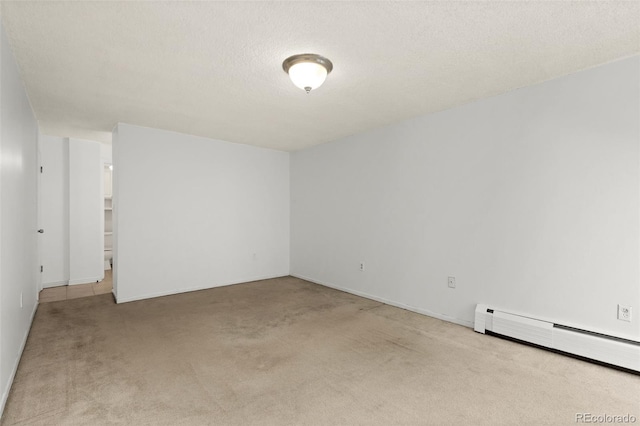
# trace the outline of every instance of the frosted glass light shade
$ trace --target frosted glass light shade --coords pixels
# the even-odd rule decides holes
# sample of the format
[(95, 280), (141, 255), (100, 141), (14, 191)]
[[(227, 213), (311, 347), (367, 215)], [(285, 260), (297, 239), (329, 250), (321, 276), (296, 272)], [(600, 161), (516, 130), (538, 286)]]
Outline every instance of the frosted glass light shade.
[(332, 71), (333, 65), (328, 59), (316, 54), (299, 54), (287, 58), (283, 63), (283, 69), (289, 76), (294, 85), (304, 90), (308, 93), (312, 90), (321, 86), (324, 82), (328, 74)]
[(294, 85), (308, 92), (321, 86), (324, 82), (327, 76), (327, 72), (326, 68), (318, 63), (310, 62), (300, 62), (290, 67), (289, 72), (289, 76)]

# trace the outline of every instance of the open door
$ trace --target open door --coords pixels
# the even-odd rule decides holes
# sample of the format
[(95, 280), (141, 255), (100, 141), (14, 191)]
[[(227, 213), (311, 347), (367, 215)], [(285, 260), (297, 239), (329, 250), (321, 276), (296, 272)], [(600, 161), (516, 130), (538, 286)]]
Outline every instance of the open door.
[(43, 248), (42, 239), (44, 231), (42, 216), (42, 174), (43, 170), (42, 161), (42, 151), (41, 149), (42, 137), (39, 131), (38, 133), (37, 148), (36, 158), (37, 156), (37, 167), (36, 192), (37, 226), (38, 237), (37, 238), (37, 248), (38, 264), (40, 269), (37, 275), (37, 284), (36, 288), (38, 293), (37, 299), (39, 300), (39, 292), (43, 289), (42, 282), (43, 265), (42, 260), (43, 256), (42, 252)]

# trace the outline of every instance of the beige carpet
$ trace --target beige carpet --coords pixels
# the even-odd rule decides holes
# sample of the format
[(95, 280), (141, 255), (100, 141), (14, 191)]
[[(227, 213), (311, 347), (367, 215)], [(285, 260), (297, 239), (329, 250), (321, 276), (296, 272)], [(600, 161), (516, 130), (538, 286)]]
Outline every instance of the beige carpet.
[(90, 425), (113, 424), (142, 425), (443, 425), (575, 424), (576, 413), (635, 415), (640, 423), (640, 380), (638, 376), (480, 334), (469, 329), (288, 277), (116, 305), (108, 295), (40, 304), (1, 424), (58, 425)]

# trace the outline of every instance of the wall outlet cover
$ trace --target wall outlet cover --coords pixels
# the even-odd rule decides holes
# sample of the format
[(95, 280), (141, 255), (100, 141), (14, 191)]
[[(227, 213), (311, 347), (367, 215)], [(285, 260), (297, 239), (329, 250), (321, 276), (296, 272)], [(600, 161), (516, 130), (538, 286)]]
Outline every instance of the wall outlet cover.
[(618, 320), (624, 321), (631, 322), (631, 316), (632, 310), (631, 306), (627, 306), (618, 304), (618, 314), (617, 316)]
[(451, 288), (455, 288), (456, 286), (456, 284), (455, 277), (448, 276), (448, 287)]

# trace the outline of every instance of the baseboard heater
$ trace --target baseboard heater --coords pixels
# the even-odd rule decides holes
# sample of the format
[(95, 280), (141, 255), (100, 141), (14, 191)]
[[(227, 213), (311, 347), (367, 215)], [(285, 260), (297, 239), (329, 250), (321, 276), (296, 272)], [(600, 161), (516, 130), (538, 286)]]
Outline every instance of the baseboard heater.
[(478, 304), (476, 308), (474, 330), (479, 333), (503, 336), (520, 341), (547, 348), (556, 351), (596, 361), (640, 373), (640, 342), (615, 337), (578, 329), (494, 309), (487, 305)]

